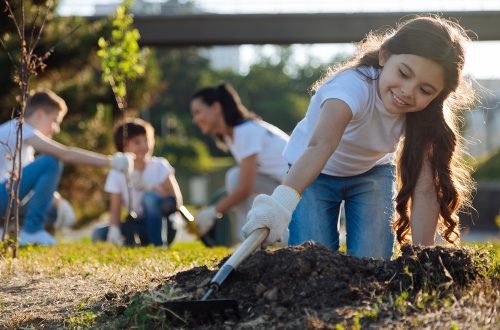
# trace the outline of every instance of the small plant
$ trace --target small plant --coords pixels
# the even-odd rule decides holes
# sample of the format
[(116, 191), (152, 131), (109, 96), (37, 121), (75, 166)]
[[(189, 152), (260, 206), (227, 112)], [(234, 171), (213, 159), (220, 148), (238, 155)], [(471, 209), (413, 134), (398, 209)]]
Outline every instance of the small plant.
[(133, 16), (129, 11), (133, 0), (125, 0), (121, 5), (117, 7), (116, 15), (112, 22), (113, 29), (109, 41), (102, 37), (98, 41), (99, 49), (97, 54), (101, 60), (101, 67), (103, 72), (102, 77), (104, 81), (110, 84), (118, 106), (121, 111), (125, 111), (127, 107), (127, 83), (143, 75), (145, 70), (144, 63), (144, 54), (140, 49), (138, 42), (140, 35), (138, 30), (131, 27), (133, 20)]
[(394, 306), (403, 314), (405, 314), (407, 310), (408, 304), (409, 293), (407, 291), (403, 291), (396, 299), (394, 303)]
[(88, 329), (92, 328), (95, 323), (96, 315), (92, 312), (84, 312), (84, 313), (74, 316), (70, 317), (68, 322), (69, 324), (69, 328), (74, 329)]

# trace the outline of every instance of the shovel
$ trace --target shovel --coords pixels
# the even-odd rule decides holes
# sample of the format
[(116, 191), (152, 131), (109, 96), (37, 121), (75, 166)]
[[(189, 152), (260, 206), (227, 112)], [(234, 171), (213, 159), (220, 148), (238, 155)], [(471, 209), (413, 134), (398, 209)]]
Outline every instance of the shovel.
[(225, 317), (227, 312), (232, 312), (239, 318), (238, 304), (236, 300), (228, 299), (209, 299), (210, 296), (218, 291), (223, 281), (251, 254), (259, 247), (260, 247), (266, 238), (269, 232), (269, 228), (261, 228), (252, 232), (223, 265), (211, 280), (208, 289), (205, 293), (199, 300), (183, 301), (174, 301), (164, 302), (163, 305), (167, 311), (182, 315), (186, 312), (190, 312), (193, 316), (206, 315), (210, 318), (214, 315), (221, 315)]
[(203, 242), (203, 244), (209, 247), (215, 246), (217, 245), (212, 238), (207, 235), (201, 235), (195, 223), (195, 218), (189, 211), (185, 206), (181, 205), (177, 209), (182, 216), (186, 223), (187, 230), (194, 235)]

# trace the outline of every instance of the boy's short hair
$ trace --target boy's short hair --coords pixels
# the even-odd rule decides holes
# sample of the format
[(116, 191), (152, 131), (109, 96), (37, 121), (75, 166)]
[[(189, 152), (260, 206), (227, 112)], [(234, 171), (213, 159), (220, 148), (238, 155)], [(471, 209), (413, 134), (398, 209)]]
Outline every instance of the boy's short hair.
[[(124, 152), (125, 141), (140, 135), (145, 135), (151, 150), (154, 148), (155, 139), (154, 134), (154, 130), (153, 126), (149, 123), (139, 118), (135, 118), (131, 119), (127, 119), (126, 121), (119, 123), (114, 132), (114, 141), (116, 149), (120, 152)], [(124, 138), (124, 129), (126, 126), (126, 140)]]
[(67, 107), (66, 103), (62, 98), (52, 91), (47, 89), (37, 89), (32, 91), (31, 91), (26, 103), (25, 112), (25, 117), (29, 117), (35, 113), (36, 111), (40, 110), (46, 113), (61, 112), (67, 113)]

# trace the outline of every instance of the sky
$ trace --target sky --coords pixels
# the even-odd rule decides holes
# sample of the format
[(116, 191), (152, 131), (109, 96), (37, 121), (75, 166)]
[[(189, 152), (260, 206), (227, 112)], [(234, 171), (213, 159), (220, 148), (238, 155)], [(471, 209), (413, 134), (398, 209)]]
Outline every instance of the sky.
[[(376, 1), (370, 0), (268, 0), (197, 0), (198, 4), (207, 11), (222, 13), (288, 13), (305, 12), (309, 13), (330, 12), (375, 12), (380, 11), (384, 12), (415, 11), (424, 11), (483, 10), (500, 11), (500, 0), (380, 0)], [(497, 59), (500, 52), (500, 41), (482, 41), (473, 42), (467, 46), (466, 61), (463, 73), (472, 75), (477, 79), (500, 79), (500, 66)], [(315, 44), (313, 45), (293, 45), (294, 54), (292, 58), (296, 63), (301, 64), (308, 60), (308, 53), (321, 61), (326, 62), (339, 53), (351, 53), (354, 47), (349, 44)], [(60, 0), (59, 13), (66, 15), (92, 15), (94, 4), (118, 3), (122, 1), (110, 0)], [(274, 51), (273, 47), (244, 45), (240, 47), (241, 72), (245, 72), (251, 64), (258, 59), (258, 54), (272, 55)], [(146, 0), (150, 2), (163, 2), (160, 0)]]

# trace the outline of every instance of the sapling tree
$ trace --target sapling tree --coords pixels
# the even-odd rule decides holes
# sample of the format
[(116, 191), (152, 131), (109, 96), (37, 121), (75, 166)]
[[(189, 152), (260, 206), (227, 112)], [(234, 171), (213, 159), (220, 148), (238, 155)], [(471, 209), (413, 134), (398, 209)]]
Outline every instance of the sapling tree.
[[(54, 50), (65, 38), (61, 38), (60, 42), (51, 47), (44, 54), (37, 54), (35, 51), (40, 40), (48, 17), (52, 10), (52, 3), (48, 2), (44, 6), (38, 7), (34, 16), (31, 29), (27, 28), (24, 0), (19, 3), (21, 8), (14, 9), (9, 1), (5, 0), (4, 5), (8, 18), (12, 21), (14, 28), (13, 32), (0, 37), (0, 43), (15, 69), (13, 77), (14, 81), (19, 88), (17, 99), (19, 106), (12, 110), (12, 118), (18, 118), (16, 130), (16, 142), (14, 150), (9, 150), (9, 156), (12, 163), (11, 174), (7, 184), (9, 191), (1, 244), (1, 254), (6, 254), (10, 247), (12, 251), (12, 256), (17, 258), (19, 223), (19, 184), (21, 180), (22, 166), (21, 152), (23, 143), (23, 136), (24, 114), (29, 91), (31, 77), (44, 70), (46, 66), (45, 61), (52, 54)], [(18, 41), (18, 52), (12, 54), (5, 43)], [(10, 148), (7, 144), (0, 142), (4, 148)], [(74, 32), (76, 28), (68, 33), (67, 37)], [(11, 222), (15, 222), (13, 231)]]
[[(130, 11), (132, 0), (125, 0), (117, 9), (112, 22), (113, 27), (110, 38), (107, 40), (102, 37), (98, 40), (99, 49), (97, 54), (101, 60), (102, 76), (103, 80), (109, 83), (112, 89), (117, 105), (120, 110), (125, 122), (127, 115), (127, 83), (131, 82), (144, 74), (145, 68), (144, 64), (145, 60), (145, 54), (140, 48), (138, 42), (140, 35), (138, 30), (132, 27), (133, 21), (133, 17)], [(126, 176), (129, 198), (128, 209), (129, 217), (135, 218), (136, 214), (131, 210), (132, 200), (130, 179)], [(125, 124), (123, 131), (123, 140), (127, 139), (127, 128)]]
[(140, 48), (138, 42), (140, 35), (138, 30), (132, 27), (133, 21), (133, 17), (130, 11), (132, 0), (125, 0), (121, 5), (117, 7), (116, 13), (112, 23), (113, 28), (110, 36), (107, 41), (103, 36), (98, 40), (99, 49), (97, 54), (101, 60), (102, 76), (103, 80), (109, 83), (111, 87), (116, 100), (117, 105), (124, 115), (126, 114), (127, 104), (127, 83), (132, 81), (144, 74), (145, 68), (144, 64), (145, 54)]

